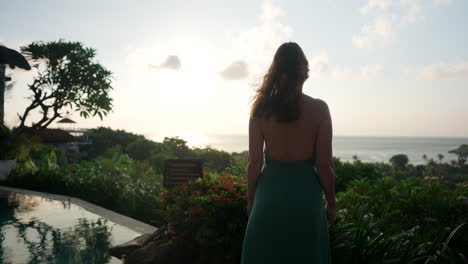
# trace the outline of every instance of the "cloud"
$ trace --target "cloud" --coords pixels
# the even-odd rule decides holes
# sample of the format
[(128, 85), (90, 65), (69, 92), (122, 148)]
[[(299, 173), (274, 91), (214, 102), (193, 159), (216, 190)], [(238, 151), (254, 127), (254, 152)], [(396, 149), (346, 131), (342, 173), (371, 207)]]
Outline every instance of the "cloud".
[(149, 64), (149, 68), (150, 67), (154, 69), (169, 69), (177, 71), (179, 71), (181, 67), (181, 62), (178, 56), (173, 55), (169, 55), (163, 63), (159, 65), (155, 65)]
[[(235, 34), (228, 34), (228, 39), (231, 43), (232, 47), (232, 55), (227, 57), (227, 62), (237, 62), (237, 64), (231, 63), (220, 75), (225, 79), (239, 79), (247, 78), (248, 83), (252, 86), (258, 86), (262, 81), (269, 64), (270, 64), (277, 49), (282, 43), (291, 41), (293, 34), (293, 28), (284, 21), (285, 15), (282, 9), (267, 1), (262, 6), (261, 13), (259, 17), (259, 23), (248, 28), (241, 30)], [(321, 78), (330, 68), (329, 57), (323, 53), (315, 56), (307, 56), (309, 61), (309, 76), (312, 78)], [(244, 65), (248, 66), (248, 70)], [(239, 63), (244, 62), (245, 64)]]
[(369, 80), (374, 78), (382, 74), (383, 72), (383, 68), (381, 65), (377, 64), (375, 65), (366, 65), (361, 68), (361, 78), (365, 80)]
[(373, 14), (374, 16), (370, 22), (362, 26), (358, 34), (353, 34), (352, 41), (357, 48), (371, 48), (375, 46), (375, 43), (379, 43), (382, 46), (397, 39), (399, 32), (409, 25), (419, 23), (425, 20), (425, 11), (433, 2), (433, 6), (438, 6), (444, 4), (449, 4), (452, 0), (434, 0), (430, 1), (424, 0), (367, 0), (366, 4), (358, 10), (364, 15)]
[(309, 76), (313, 78), (317, 78), (322, 76), (324, 73), (328, 71), (329, 67), (329, 63), (328, 56), (326, 55), (319, 55), (313, 57), (309, 59)]
[(420, 2), (419, 0), (400, 0), (400, 4), (403, 9), (403, 13), (400, 18), (400, 23), (401, 25), (414, 24), (423, 21), (425, 18), (423, 11), (424, 7)]
[(379, 76), (383, 73), (383, 66), (379, 64), (373, 65), (364, 65), (358, 69), (354, 69), (350, 67), (342, 66), (337, 66), (333, 68), (331, 75), (333, 79), (340, 80), (348, 80), (355, 79), (360, 77), (363, 80), (370, 80), (375, 78)]
[(338, 80), (349, 80), (353, 78), (353, 71), (352, 69), (347, 67), (343, 67), (337, 66), (332, 72), (332, 78)]
[(353, 35), (352, 40), (355, 46), (359, 48), (368, 48), (372, 47), (374, 42), (380, 42), (381, 44), (385, 44), (394, 39), (396, 34), (397, 27), (394, 19), (383, 17), (378, 17), (371, 23), (367, 25), (363, 26), (360, 33)]
[(452, 3), (452, 0), (433, 0), (433, 3), (437, 6), (443, 5), (447, 5)]
[(274, 54), (279, 45), (291, 39), (293, 31), (291, 27), (285, 24), (282, 20), (284, 16), (283, 11), (281, 8), (274, 6), (269, 2), (265, 2), (262, 7), (261, 13), (259, 17), (259, 23), (251, 27), (241, 30), (235, 34), (227, 33), (227, 37), (231, 44), (232, 49), (231, 61), (240, 60), (247, 62), (252, 68), (253, 72), (264, 70), (266, 64), (271, 62)]
[(367, 4), (363, 7), (360, 10), (362, 14), (366, 14), (373, 9), (381, 9), (383, 10), (388, 8), (395, 2), (392, 0), (368, 0)]
[(414, 69), (410, 69), (406, 72), (416, 74), (417, 78), (424, 80), (453, 80), (457, 79), (462, 80), (468, 80), (468, 62), (462, 62), (458, 63), (452, 64), (443, 63), (428, 65), (420, 68)]
[(243, 61), (234, 61), (221, 72), (220, 75), (223, 79), (228, 80), (238, 80), (247, 78), (249, 73), (247, 63)]

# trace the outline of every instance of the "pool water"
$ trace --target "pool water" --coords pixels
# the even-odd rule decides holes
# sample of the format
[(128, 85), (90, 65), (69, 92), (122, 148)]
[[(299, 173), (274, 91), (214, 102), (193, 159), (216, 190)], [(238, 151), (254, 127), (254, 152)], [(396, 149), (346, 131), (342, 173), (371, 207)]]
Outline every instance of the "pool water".
[(0, 190), (0, 264), (5, 264), (68, 263), (90, 263), (94, 264), (115, 263), (122, 263), (122, 261), (108, 255), (107, 251), (109, 247), (131, 240), (140, 234), (126, 227), (114, 223), (100, 216), (90, 212), (70, 202), (52, 200), (41, 197)]

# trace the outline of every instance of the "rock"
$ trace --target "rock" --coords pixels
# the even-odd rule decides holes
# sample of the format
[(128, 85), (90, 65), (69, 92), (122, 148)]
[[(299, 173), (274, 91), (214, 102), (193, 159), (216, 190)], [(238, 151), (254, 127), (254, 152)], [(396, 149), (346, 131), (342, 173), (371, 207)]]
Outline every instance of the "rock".
[(120, 259), (122, 259), (122, 257), (127, 256), (132, 252), (137, 249), (143, 247), (146, 243), (151, 238), (152, 234), (144, 234), (140, 236), (139, 236), (132, 240), (122, 244), (112, 247), (108, 250), (110, 255)]
[(118, 258), (121, 259), (125, 256), (127, 256), (133, 251), (146, 245), (151, 241), (160, 239), (161, 235), (165, 233), (165, 228), (160, 228), (151, 234), (144, 234), (135, 238), (134, 239), (127, 242), (110, 248), (108, 251), (110, 255)]
[(154, 241), (156, 242), (151, 242), (146, 245), (145, 246), (134, 251), (125, 259), (125, 264), (182, 264), (183, 260), (182, 255), (178, 254), (177, 250), (172, 242), (166, 242), (162, 244), (158, 241)]
[(2, 181), (6, 180), (9, 174), (12, 170), (16, 168), (16, 160), (0, 160), (0, 181)]
[[(126, 263), (154, 263), (152, 262), (141, 262), (140, 258), (149, 260), (154, 259), (165, 259), (170, 245), (165, 237), (165, 232), (167, 231), (167, 227), (162, 227), (157, 230), (151, 234), (145, 234), (141, 235), (130, 241), (110, 248), (108, 251), (110, 255), (120, 259), (126, 258)], [(130, 261), (134, 261), (138, 260), (138, 262), (128, 262), (130, 258)], [(161, 263), (160, 261), (155, 263)]]

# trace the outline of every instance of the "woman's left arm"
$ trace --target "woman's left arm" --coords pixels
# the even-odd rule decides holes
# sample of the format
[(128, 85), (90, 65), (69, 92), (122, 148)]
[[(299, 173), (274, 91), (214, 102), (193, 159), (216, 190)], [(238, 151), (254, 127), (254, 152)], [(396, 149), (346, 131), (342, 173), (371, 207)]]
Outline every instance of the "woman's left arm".
[(264, 140), (259, 121), (261, 120), (251, 118), (249, 121), (249, 141), (248, 164), (248, 177), (247, 181), (248, 185), (247, 195), (248, 199), (248, 204), (247, 213), (250, 218), (250, 214), (255, 196), (255, 191), (257, 182), (263, 166), (263, 152)]

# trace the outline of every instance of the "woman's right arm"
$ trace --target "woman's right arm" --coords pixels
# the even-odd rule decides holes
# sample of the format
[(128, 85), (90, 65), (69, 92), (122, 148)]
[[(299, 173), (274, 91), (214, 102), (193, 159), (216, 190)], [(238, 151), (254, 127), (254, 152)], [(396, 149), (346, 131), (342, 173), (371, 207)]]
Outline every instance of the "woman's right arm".
[(322, 118), (319, 124), (316, 145), (316, 166), (318, 170), (320, 184), (324, 192), (327, 203), (327, 207), (335, 208), (336, 204), (335, 195), (335, 177), (333, 168), (332, 149), (332, 135), (333, 137), (331, 116), (327, 104), (323, 101), (323, 112)]

